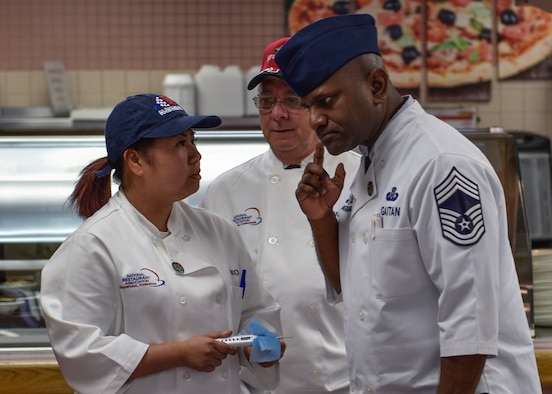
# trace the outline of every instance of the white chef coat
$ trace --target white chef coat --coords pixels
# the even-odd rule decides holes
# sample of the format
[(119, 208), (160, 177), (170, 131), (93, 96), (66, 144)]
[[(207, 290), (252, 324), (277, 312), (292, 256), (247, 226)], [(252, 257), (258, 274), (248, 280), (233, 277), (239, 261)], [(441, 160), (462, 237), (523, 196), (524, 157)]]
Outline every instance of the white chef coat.
[[(425, 112), (415, 100), (410, 97), (402, 110), (389, 123), (370, 152), (372, 161), (367, 173), (359, 169), (351, 187), (351, 203), (340, 212), (340, 268), (343, 300), (346, 306), (345, 319), (346, 342), (351, 378), (352, 393), (436, 393), (440, 370), (440, 357), (475, 354), (489, 355), (476, 393), (541, 393), (533, 348), (509, 241), (504, 192), (495, 171), (482, 152), (459, 132)], [(449, 226), (457, 215), (460, 227)]]
[[(247, 362), (241, 351), (239, 356), (229, 356), (211, 373), (199, 372), (187, 367), (180, 367), (139, 378), (125, 384), (150, 344), (185, 340), (197, 335), (228, 329), (238, 332), (252, 315), (280, 334), (279, 307), (260, 285), (247, 250), (234, 226), (216, 215), (180, 202), (174, 203), (168, 224), (169, 234), (164, 236), (130, 204), (120, 190), (116, 195), (62, 244), (42, 271), (42, 290), (41, 301), (53, 349), (68, 384), (80, 393), (239, 393), (239, 364), (253, 369), (270, 388), (278, 383), (278, 367), (264, 368)], [(246, 272), (245, 292), (240, 285), (240, 278)], [(184, 273), (176, 271), (181, 267)]]
[[(280, 385), (270, 393), (338, 392), (347, 394), (349, 386), (343, 335), (343, 307), (330, 304), (326, 297), (325, 280), (317, 259), (311, 229), (295, 197), (295, 191), (307, 163), (313, 160), (312, 154), (301, 162), (301, 168), (284, 169), (284, 165), (270, 150), (224, 173), (211, 182), (203, 197), (202, 206), (216, 212), (233, 221), (240, 231), (250, 251), (263, 284), (282, 307), (281, 316), (284, 335), (288, 336), (286, 352), (280, 363)], [(347, 173), (346, 179), (352, 179), (360, 162), (359, 154), (349, 152), (336, 157), (325, 153), (324, 166), (332, 177), (338, 163), (343, 162)]]

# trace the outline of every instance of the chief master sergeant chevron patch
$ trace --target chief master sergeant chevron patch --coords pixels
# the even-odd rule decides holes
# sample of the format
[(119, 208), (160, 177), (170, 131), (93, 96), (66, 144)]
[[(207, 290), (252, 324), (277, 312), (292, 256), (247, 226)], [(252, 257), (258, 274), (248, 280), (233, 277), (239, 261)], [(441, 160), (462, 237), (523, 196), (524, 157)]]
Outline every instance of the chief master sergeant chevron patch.
[(460, 246), (467, 246), (475, 244), (479, 241), (485, 232), (485, 229), (478, 185), (463, 175), (454, 166), (445, 180), (434, 189), (434, 194), (436, 199), (442, 231), (444, 238)]

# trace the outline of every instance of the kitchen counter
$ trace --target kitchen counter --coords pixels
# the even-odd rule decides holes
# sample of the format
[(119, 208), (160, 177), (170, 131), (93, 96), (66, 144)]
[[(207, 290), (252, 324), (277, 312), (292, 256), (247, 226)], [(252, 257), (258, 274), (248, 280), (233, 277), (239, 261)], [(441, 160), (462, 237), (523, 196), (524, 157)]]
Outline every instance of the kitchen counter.
[(545, 387), (552, 388), (552, 347), (551, 349), (545, 350), (546, 349), (535, 350), (539, 372), (540, 377), (542, 386)]
[(2, 383), (0, 386), (0, 394), (68, 394), (74, 391), (67, 385), (62, 375), (51, 348), (47, 347), (41, 347), (32, 349), (15, 348), (11, 349), (7, 348), (1, 349), (0, 354), (0, 380)]
[[(552, 328), (544, 327), (538, 327), (536, 330), (536, 335), (533, 341), (534, 345), (536, 358), (542, 385), (548, 387), (552, 388)], [(552, 390), (548, 391), (552, 393)]]
[(0, 394), (11, 394), (15, 393), (22, 394), (69, 394), (74, 392), (67, 384), (64, 379), (55, 360), (53, 361), (22, 361), (0, 362), (0, 381), (2, 381), (2, 385), (0, 385)]
[[(30, 353), (0, 352), (0, 363), (0, 394), (60, 394), (73, 393), (72, 389), (66, 383), (60, 371), (51, 349), (45, 348), (38, 351), (34, 351)], [(552, 337), (535, 338), (535, 352), (542, 386), (545, 394), (552, 394)]]

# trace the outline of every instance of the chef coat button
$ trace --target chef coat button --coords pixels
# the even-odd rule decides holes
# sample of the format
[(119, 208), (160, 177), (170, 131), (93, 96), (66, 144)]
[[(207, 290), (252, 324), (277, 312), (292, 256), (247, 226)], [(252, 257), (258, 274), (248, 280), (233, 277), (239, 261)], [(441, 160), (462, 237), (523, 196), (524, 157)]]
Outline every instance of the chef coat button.
[(366, 317), (366, 316), (365, 312), (361, 310), (360, 312), (359, 310), (358, 316), (360, 321), (364, 321)]
[(271, 237), (269, 237), (268, 242), (271, 245), (276, 245), (278, 242), (278, 238), (273, 236)]
[(309, 244), (310, 247), (315, 247), (315, 241), (312, 239), (311, 239), (308, 244)]
[(191, 375), (189, 371), (185, 371), (183, 374), (183, 379), (187, 381), (190, 381), (191, 379)]
[(350, 236), (351, 243), (355, 243), (355, 235), (353, 232)]
[(229, 376), (229, 372), (226, 370), (222, 372), (221, 376), (223, 380), (228, 380)]
[(355, 392), (356, 390), (356, 384), (353, 382), (351, 382), (350, 385), (350, 390), (351, 392)]
[(317, 377), (320, 375), (320, 370), (316, 368), (313, 368), (311, 371), (311, 376), (316, 378)]
[(307, 308), (309, 312), (314, 313), (314, 312), (318, 312), (319, 309), (317, 304), (316, 303), (313, 303), (309, 304)]
[(379, 164), (380, 168), (383, 168), (385, 165), (385, 160), (381, 159), (383, 160), (380, 160)]
[(277, 176), (273, 176), (270, 178), (270, 182), (273, 184), (275, 184), (279, 182), (279, 177)]
[(180, 296), (179, 298), (179, 302), (182, 306), (186, 306), (187, 304), (187, 300), (185, 296)]
[(222, 298), (223, 298), (221, 294), (217, 294), (216, 299), (216, 303), (219, 304), (222, 302)]
[(363, 234), (363, 241), (365, 244), (368, 243), (369, 238), (368, 234), (364, 233)]
[(181, 238), (186, 242), (189, 242), (190, 241), (190, 237), (189, 235), (185, 235)]

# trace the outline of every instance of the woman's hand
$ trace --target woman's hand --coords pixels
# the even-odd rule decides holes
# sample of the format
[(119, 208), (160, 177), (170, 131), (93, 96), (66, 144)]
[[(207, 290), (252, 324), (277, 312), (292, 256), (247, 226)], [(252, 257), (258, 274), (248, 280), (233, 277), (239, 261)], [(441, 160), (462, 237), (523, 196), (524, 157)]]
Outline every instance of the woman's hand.
[(181, 351), (183, 364), (191, 368), (201, 372), (211, 372), (217, 367), (221, 365), (223, 360), (229, 355), (235, 355), (237, 352), (236, 348), (223, 342), (216, 340), (218, 338), (231, 336), (232, 331), (221, 331), (194, 337), (180, 343), (182, 348)]

